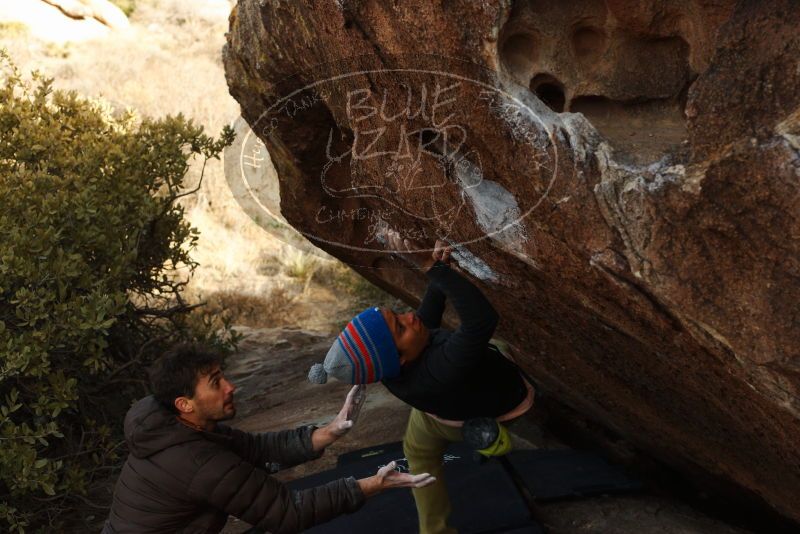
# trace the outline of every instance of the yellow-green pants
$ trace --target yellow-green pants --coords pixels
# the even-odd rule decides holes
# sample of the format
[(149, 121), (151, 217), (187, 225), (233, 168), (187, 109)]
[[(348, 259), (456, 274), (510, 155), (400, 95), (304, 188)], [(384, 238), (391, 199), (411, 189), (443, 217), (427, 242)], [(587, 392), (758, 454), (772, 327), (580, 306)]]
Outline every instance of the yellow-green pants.
[(448, 443), (462, 441), (462, 429), (445, 425), (416, 409), (412, 409), (409, 419), (403, 443), (405, 457), (408, 461), (411, 474), (428, 473), (436, 477), (437, 481), (426, 487), (412, 490), (418, 513), (420, 534), (431, 534), (456, 533), (456, 530), (446, 524), (451, 511), (451, 506), (444, 479), (443, 456)]

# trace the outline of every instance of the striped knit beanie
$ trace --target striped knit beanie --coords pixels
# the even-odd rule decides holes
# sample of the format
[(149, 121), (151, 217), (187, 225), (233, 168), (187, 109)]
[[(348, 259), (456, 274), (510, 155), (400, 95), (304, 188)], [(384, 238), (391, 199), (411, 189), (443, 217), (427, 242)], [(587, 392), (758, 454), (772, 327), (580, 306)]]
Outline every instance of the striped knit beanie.
[(323, 364), (316, 363), (310, 370), (307, 378), (312, 382), (321, 384), (327, 381), (328, 374), (342, 381), (353, 384), (366, 384), (397, 376), (400, 371), (399, 354), (386, 321), (377, 307), (370, 307), (350, 321), (329, 350)]

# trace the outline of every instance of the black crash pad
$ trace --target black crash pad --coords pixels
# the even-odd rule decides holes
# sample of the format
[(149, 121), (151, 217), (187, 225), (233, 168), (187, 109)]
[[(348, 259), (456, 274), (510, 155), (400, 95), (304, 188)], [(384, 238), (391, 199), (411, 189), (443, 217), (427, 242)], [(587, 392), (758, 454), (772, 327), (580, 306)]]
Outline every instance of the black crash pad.
[(538, 450), (512, 451), (507, 457), (509, 462), (537, 502), (544, 502), (563, 499), (578, 498), (604, 494), (624, 493), (643, 490), (643, 483), (628, 476), (620, 469), (610, 464), (597, 454), (591, 452), (566, 449)]
[[(530, 517), (528, 507), (502, 465), (496, 462), (478, 464), (473, 459), (473, 452), (462, 444), (453, 444), (444, 455), (446, 480), (453, 509), (450, 522), (461, 533), (496, 533), (507, 532), (536, 534), (545, 532)], [(316, 534), (336, 533), (371, 534), (376, 532), (403, 534), (417, 532), (416, 510), (411, 492), (406, 489), (395, 489), (383, 493), (368, 500), (362, 509), (353, 514), (342, 516), (328, 523), (313, 528), (307, 531)], [(375, 474), (380, 467), (393, 460), (397, 461), (401, 469), (408, 469), (400, 442), (352, 452), (340, 455), (337, 468), (290, 482), (289, 487), (296, 490), (310, 488), (338, 478), (350, 476), (361, 478)]]

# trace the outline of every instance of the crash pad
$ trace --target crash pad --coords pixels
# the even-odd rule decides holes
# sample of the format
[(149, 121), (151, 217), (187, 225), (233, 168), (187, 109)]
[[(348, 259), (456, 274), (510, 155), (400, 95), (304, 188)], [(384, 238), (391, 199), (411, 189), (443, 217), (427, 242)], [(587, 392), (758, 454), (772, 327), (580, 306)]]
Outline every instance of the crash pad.
[[(473, 452), (462, 444), (453, 444), (447, 450), (443, 458), (445, 465), (445, 476), (452, 504), (451, 524), (462, 533), (487, 533), (514, 532), (535, 534), (544, 532), (531, 518), (527, 505), (502, 465), (496, 462), (477, 464)], [(397, 489), (387, 491), (368, 500), (364, 507), (356, 513), (342, 516), (328, 523), (313, 528), (307, 531), (315, 534), (340, 533), (391, 533), (404, 534), (417, 531), (417, 515), (411, 491), (406, 489)], [(382, 466), (394, 460), (402, 471), (409, 469), (399, 442), (342, 454), (336, 468), (290, 482), (289, 487), (294, 490), (310, 488), (340, 478), (350, 476), (361, 478), (373, 475)]]
[[(594, 452), (569, 449), (541, 449), (513, 451), (501, 461), (478, 462), (476, 453), (462, 443), (450, 444), (444, 455), (445, 476), (452, 504), (451, 524), (462, 533), (486, 534), (493, 533), (535, 534), (544, 532), (541, 526), (531, 518), (529, 505), (514, 480), (523, 486), (536, 502), (543, 502), (643, 490), (643, 484)], [(416, 511), (411, 491), (401, 489), (388, 491), (370, 499), (358, 513), (343, 516), (307, 531), (315, 534), (364, 533), (376, 532), (404, 534), (417, 531)], [(306, 489), (343, 477), (365, 478), (374, 474), (381, 467), (395, 460), (398, 470), (408, 472), (408, 464), (404, 456), (401, 441), (349, 452), (339, 456), (336, 468), (290, 482), (289, 487), (295, 490)]]
[(569, 449), (537, 449), (513, 451), (506, 456), (508, 463), (514, 470), (537, 502), (543, 502), (573, 498), (580, 498), (605, 494), (614, 494), (643, 490), (643, 484), (617, 467), (610, 464), (601, 456), (594, 452)]

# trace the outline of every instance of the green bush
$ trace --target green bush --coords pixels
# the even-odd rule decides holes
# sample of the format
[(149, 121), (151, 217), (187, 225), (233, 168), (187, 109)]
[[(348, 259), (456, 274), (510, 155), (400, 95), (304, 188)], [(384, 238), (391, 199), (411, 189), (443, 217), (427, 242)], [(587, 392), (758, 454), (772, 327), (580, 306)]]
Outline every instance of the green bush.
[(0, 379), (0, 531), (55, 531), (75, 509), (99, 508), (97, 518), (107, 515), (108, 481), (123, 457), (122, 418), (131, 401), (145, 393), (144, 368), (169, 342), (194, 336), (229, 350), (237, 337), (219, 336), (191, 322), (189, 311), (195, 307), (184, 300), (181, 293), (196, 265), (189, 254), (199, 235), (184, 219), (184, 210), (176, 200), (189, 193), (182, 183), (192, 157), (216, 158), (234, 135), (228, 128), (217, 141), (181, 116), (138, 121), (132, 113), (115, 116), (100, 103), (51, 89), (51, 81), (34, 74), (32, 82), (24, 82), (6, 54), (0, 49)]

